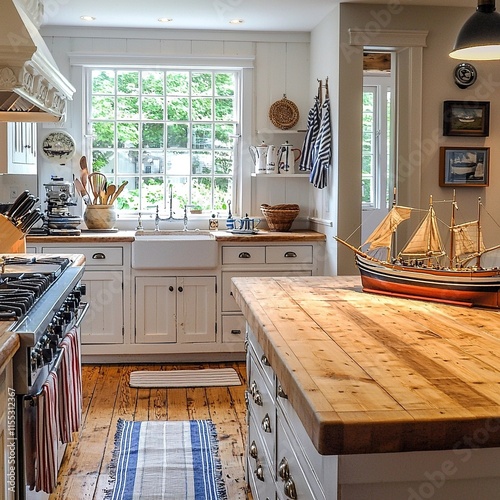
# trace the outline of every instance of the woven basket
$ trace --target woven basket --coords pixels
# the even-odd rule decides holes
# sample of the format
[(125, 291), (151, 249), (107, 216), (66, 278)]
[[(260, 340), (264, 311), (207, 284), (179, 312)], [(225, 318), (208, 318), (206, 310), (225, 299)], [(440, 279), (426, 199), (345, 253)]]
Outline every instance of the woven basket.
[(281, 100), (274, 102), (271, 106), (269, 112), (269, 117), (273, 125), (283, 130), (289, 129), (296, 125), (299, 119), (299, 111), (295, 103), (289, 100), (284, 96)]
[(284, 232), (289, 231), (295, 219), (298, 215), (300, 211), (299, 205), (295, 204), (282, 204), (271, 206), (267, 204), (261, 204), (261, 210), (266, 220), (270, 231), (276, 231)]

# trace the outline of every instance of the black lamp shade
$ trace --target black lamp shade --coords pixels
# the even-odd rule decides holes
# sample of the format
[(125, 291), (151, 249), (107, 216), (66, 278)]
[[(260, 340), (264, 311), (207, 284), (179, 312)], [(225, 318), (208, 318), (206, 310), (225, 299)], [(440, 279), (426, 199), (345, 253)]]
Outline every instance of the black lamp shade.
[(451, 58), (469, 60), (493, 60), (500, 59), (500, 13), (495, 11), (495, 5), (494, 1), (488, 0), (479, 0), (479, 4), (477, 10), (466, 22), (458, 34), (453, 51), (449, 54)]

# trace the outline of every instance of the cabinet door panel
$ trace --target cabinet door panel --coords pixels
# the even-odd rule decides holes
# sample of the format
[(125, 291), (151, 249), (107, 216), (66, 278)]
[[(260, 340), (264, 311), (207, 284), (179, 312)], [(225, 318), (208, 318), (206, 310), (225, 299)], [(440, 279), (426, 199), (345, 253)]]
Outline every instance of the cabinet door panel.
[(215, 327), (216, 319), (216, 302), (215, 289), (216, 277), (177, 277), (177, 286), (178, 294), (177, 298), (178, 338), (178, 343), (214, 342), (216, 337)]
[(123, 291), (122, 287), (123, 275), (122, 271), (85, 271), (82, 281), (86, 286), (86, 295), (83, 299), (91, 305), (82, 323), (82, 344), (117, 343), (123, 343)]
[(176, 319), (177, 285), (175, 277), (136, 277), (136, 341), (139, 343), (173, 343), (177, 341), (176, 326)]

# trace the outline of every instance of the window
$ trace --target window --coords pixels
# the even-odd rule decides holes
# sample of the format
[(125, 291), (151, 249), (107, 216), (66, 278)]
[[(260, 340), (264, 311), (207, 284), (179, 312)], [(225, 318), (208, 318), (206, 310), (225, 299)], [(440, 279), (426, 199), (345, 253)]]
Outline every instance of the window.
[(130, 211), (164, 209), (169, 207), (169, 187), (172, 186), (174, 210), (182, 210), (186, 204), (208, 212), (225, 210), (227, 201), (232, 199), (235, 137), (240, 134), (239, 70), (200, 70), (144, 68), (88, 68), (87, 75), (89, 101), (87, 122), (92, 170), (104, 173), (110, 183), (119, 184), (128, 180), (128, 185), (118, 200), (118, 209)]

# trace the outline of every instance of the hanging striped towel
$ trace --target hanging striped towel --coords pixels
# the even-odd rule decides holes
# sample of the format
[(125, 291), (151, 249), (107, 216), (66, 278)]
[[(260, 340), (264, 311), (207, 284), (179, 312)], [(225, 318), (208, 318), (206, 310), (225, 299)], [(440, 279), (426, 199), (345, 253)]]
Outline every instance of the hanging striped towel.
[(58, 417), (58, 378), (56, 372), (50, 372), (47, 379), (42, 388), (41, 394), (37, 399), (37, 423), (36, 446), (36, 491), (43, 491), (50, 494), (56, 487), (57, 483), (58, 465), (58, 461), (57, 457), (59, 432)]
[(331, 163), (331, 151), (332, 139), (330, 117), (330, 98), (329, 100), (328, 92), (322, 107), (322, 114), (320, 130), (314, 146), (313, 159), (313, 167), (310, 176), (310, 182), (316, 187), (321, 189), (327, 186), (327, 179), (328, 169)]
[(319, 132), (321, 119), (320, 103), (318, 95), (317, 97), (316, 95), (313, 107), (310, 109), (308, 117), (307, 129), (303, 144), (301, 159), (299, 165), (299, 171), (312, 171), (314, 146)]
[(78, 330), (75, 328), (68, 332), (61, 343), (62, 357), (59, 374), (59, 417), (60, 437), (61, 443), (69, 443), (72, 439), (72, 433), (79, 431), (81, 420), (82, 396), (81, 365), (79, 334)]

